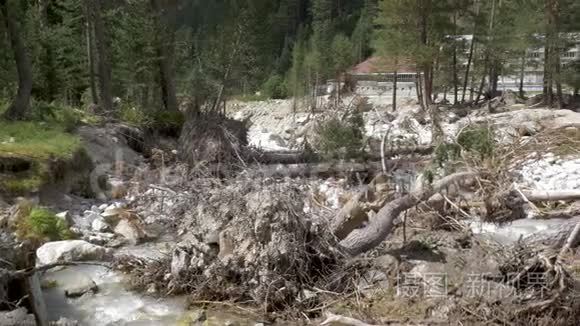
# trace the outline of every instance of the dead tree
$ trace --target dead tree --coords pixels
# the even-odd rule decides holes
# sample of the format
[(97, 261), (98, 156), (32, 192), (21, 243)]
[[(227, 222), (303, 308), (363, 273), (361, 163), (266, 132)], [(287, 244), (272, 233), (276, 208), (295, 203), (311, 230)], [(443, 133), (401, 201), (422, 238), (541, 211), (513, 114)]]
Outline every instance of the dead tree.
[(432, 185), (428, 185), (420, 188), (400, 198), (393, 200), (382, 207), (374, 218), (370, 220), (366, 226), (362, 228), (355, 229), (356, 225), (352, 223), (352, 218), (351, 214), (338, 214), (332, 224), (331, 230), (335, 235), (338, 231), (342, 235), (347, 234), (340, 242), (341, 247), (347, 252), (352, 255), (357, 255), (372, 249), (385, 240), (392, 230), (395, 219), (403, 212), (430, 198), (430, 197), (457, 182), (475, 177), (478, 174), (474, 172), (461, 172), (443, 178)]
[(4, 21), (9, 39), (11, 44), (18, 74), (18, 87), (16, 95), (8, 109), (4, 114), (4, 118), (11, 120), (20, 120), (25, 119), (28, 114), (30, 103), (30, 99), (33, 83), (32, 67), (30, 60), (26, 51), (26, 47), (20, 33), (21, 29), (18, 23), (18, 19), (15, 13), (11, 10), (7, 0), (0, 0), (0, 11)]

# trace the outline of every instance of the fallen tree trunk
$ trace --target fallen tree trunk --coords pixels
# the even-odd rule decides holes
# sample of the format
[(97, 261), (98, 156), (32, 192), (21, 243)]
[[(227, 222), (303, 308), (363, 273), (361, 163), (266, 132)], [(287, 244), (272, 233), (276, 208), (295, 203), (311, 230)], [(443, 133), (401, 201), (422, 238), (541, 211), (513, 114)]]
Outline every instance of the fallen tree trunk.
[[(357, 255), (372, 249), (384, 241), (392, 229), (394, 221), (401, 213), (428, 199), (435, 194), (442, 191), (451, 185), (460, 181), (469, 180), (478, 174), (474, 172), (461, 172), (443, 178), (432, 185), (421, 187), (402, 197), (387, 203), (384, 207), (380, 209), (376, 216), (363, 228), (353, 230), (339, 243), (345, 251), (352, 255)], [(337, 216), (338, 221), (334, 221), (332, 225), (344, 225), (346, 222), (339, 220), (345, 216)], [(337, 229), (330, 230), (334, 233)]]
[[(357, 173), (367, 173), (371, 176), (382, 172), (382, 166), (381, 162), (369, 162), (365, 163), (351, 162), (337, 162), (335, 163), (314, 163), (292, 164), (283, 164), (263, 165), (249, 173), (256, 176), (269, 177), (304, 177), (317, 176), (322, 177), (342, 175)], [(416, 171), (421, 166), (422, 161), (417, 160), (400, 159), (402, 160), (392, 160), (387, 163), (389, 167), (395, 166), (402, 170)]]
[(561, 190), (559, 191), (529, 191), (524, 193), (527, 199), (532, 202), (552, 201), (567, 200), (580, 200), (580, 190)]
[[(261, 152), (257, 151), (250, 154), (250, 161), (254, 161), (266, 164), (288, 164), (311, 163), (321, 163), (321, 159), (311, 153), (300, 152), (288, 150), (289, 151), (275, 151)], [(431, 145), (426, 145), (424, 146), (416, 146), (396, 148), (386, 150), (382, 149), (377, 151), (381, 153), (380, 155), (374, 154), (374, 152), (366, 154), (365, 159), (369, 161), (381, 161), (385, 158), (389, 158), (394, 156), (415, 154), (420, 155), (427, 155), (432, 153), (435, 147)]]

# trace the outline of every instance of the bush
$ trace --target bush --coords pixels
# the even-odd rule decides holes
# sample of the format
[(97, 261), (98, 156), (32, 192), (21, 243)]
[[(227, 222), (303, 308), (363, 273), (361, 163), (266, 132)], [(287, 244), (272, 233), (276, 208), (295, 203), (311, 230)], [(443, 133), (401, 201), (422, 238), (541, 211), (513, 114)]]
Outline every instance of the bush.
[(262, 88), (264, 95), (269, 98), (278, 99), (282, 99), (287, 97), (287, 92), (285, 79), (279, 75), (273, 75), (263, 84)]
[(457, 144), (461, 146), (463, 150), (470, 152), (479, 154), (480, 158), (481, 159), (492, 156), (495, 148), (495, 140), (493, 130), (487, 126), (474, 126), (465, 129), (460, 133), (457, 139)]
[(182, 112), (178, 111), (158, 111), (149, 116), (148, 127), (164, 135), (178, 137), (185, 122), (185, 118)]
[(334, 117), (320, 124), (315, 130), (315, 135), (313, 144), (314, 148), (323, 158), (330, 159), (339, 159), (353, 158), (360, 155), (363, 148), (363, 134), (362, 130), (364, 125), (362, 118), (359, 114), (355, 114), (345, 121), (342, 121)]
[(441, 144), (436, 148), (434, 162), (442, 167), (444, 163), (456, 161), (461, 157), (461, 153), (469, 153), (477, 155), (479, 159), (482, 159), (493, 156), (495, 145), (495, 140), (493, 131), (488, 126), (472, 126), (465, 129), (458, 135), (456, 143), (445, 143)]
[(145, 125), (148, 121), (147, 114), (143, 110), (130, 105), (122, 105), (119, 109), (119, 116), (120, 120), (131, 125), (140, 127)]
[(72, 239), (72, 234), (68, 228), (69, 227), (65, 221), (57, 217), (53, 213), (46, 209), (34, 207), (30, 209), (27, 215), (24, 211), (17, 226), (17, 235), (23, 239), (29, 239), (35, 241), (55, 241), (68, 239)]

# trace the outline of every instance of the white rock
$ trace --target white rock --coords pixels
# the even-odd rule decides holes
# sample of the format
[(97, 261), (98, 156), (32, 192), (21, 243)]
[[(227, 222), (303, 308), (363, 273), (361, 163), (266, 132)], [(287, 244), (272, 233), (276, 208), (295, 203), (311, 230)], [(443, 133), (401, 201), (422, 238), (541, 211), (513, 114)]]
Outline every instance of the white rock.
[(94, 219), (91, 225), (93, 230), (97, 232), (105, 232), (109, 230), (110, 230), (110, 225), (101, 217)]
[(102, 218), (100, 214), (92, 211), (85, 211), (83, 218), (86, 222), (86, 227), (92, 226), (92, 224), (94, 220)]
[(126, 238), (129, 242), (133, 244), (137, 244), (144, 240), (146, 236), (142, 229), (136, 225), (127, 220), (123, 219), (115, 226), (114, 232)]
[(59, 213), (55, 215), (58, 218), (66, 222), (68, 226), (72, 226), (73, 224), (72, 216), (70, 215), (68, 211), (64, 211), (64, 212)]
[(96, 260), (102, 260), (107, 256), (108, 252), (106, 248), (86, 242), (82, 240), (68, 240), (64, 241), (59, 241), (46, 243), (36, 250), (37, 259), (37, 265), (43, 265), (60, 262), (62, 262)]
[(107, 204), (103, 204), (99, 206), (99, 208), (102, 212), (103, 211), (109, 206)]

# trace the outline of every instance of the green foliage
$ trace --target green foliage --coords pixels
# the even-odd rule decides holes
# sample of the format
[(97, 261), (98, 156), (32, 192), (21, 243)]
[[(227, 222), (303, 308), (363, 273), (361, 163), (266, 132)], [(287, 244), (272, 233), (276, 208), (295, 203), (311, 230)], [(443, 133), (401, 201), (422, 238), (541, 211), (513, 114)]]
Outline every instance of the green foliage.
[(363, 147), (363, 133), (364, 123), (360, 115), (354, 115), (345, 121), (342, 121), (334, 117), (327, 120), (320, 124), (315, 130), (315, 135), (313, 145), (315, 149), (323, 158), (330, 159), (343, 159), (359, 157), (362, 153)]
[(423, 170), (423, 177), (425, 180), (427, 184), (432, 184), (434, 180), (435, 176), (435, 174), (432, 169), (426, 168), (428, 169)]
[(151, 114), (149, 119), (150, 123), (149, 123), (148, 127), (156, 131), (166, 135), (178, 137), (181, 130), (185, 121), (184, 115), (178, 111), (173, 112), (167, 111), (158, 111)]
[(566, 84), (576, 92), (577, 94), (580, 89), (580, 59), (577, 60), (572, 62), (565, 67), (563, 73), (563, 80), (565, 84)]
[(494, 156), (495, 142), (493, 130), (487, 126), (471, 126), (461, 131), (462, 132), (458, 135), (456, 143), (443, 143), (438, 146), (435, 151), (434, 163), (439, 165), (441, 167), (448, 162), (454, 162), (461, 158), (462, 153), (468, 153), (475, 154), (481, 160)]
[(29, 175), (22, 177), (10, 177), (0, 178), (0, 190), (14, 196), (17, 195), (25, 195), (37, 190), (41, 187), (44, 182), (43, 177), (38, 173), (34, 172)]
[(436, 147), (435, 153), (434, 162), (442, 167), (445, 162), (454, 161), (460, 158), (461, 150), (461, 146), (457, 144), (453, 143), (443, 143)]
[(148, 122), (148, 116), (144, 110), (140, 108), (130, 105), (122, 105), (119, 109), (119, 119), (122, 121), (134, 126), (145, 126)]
[(262, 89), (264, 94), (267, 98), (280, 99), (287, 97), (286, 82), (280, 75), (273, 75), (263, 84)]
[(84, 123), (92, 124), (98, 122), (98, 118), (91, 115), (84, 111), (65, 105), (57, 105), (53, 103), (39, 102), (33, 102), (31, 105), (31, 115), (30, 119), (34, 121), (44, 122), (53, 125), (59, 126), (66, 132), (72, 132), (80, 125)]
[(184, 124), (185, 120), (183, 113), (176, 111), (165, 111), (167, 110), (152, 111), (144, 110), (141, 108), (129, 105), (124, 105), (120, 107), (119, 118), (123, 121), (131, 125), (148, 129), (172, 136), (178, 136), (179, 132)]
[(67, 133), (62, 125), (34, 121), (30, 122), (9, 122), (0, 120), (0, 157), (4, 155), (34, 159), (46, 160), (52, 158), (70, 158), (80, 147), (80, 140), (77, 136)]
[(23, 216), (17, 225), (17, 235), (22, 239), (28, 239), (36, 241), (54, 241), (72, 239), (73, 236), (69, 229), (69, 227), (65, 221), (55, 216), (55, 214), (45, 209), (36, 207), (31, 209), (28, 215)]
[(349, 38), (342, 34), (337, 34), (333, 40), (331, 47), (331, 54), (333, 62), (333, 73), (336, 75), (340, 74), (346, 71), (354, 63), (353, 54), (353, 47), (351, 42)]
[(459, 135), (457, 139), (457, 144), (462, 147), (462, 149), (479, 155), (480, 159), (483, 159), (487, 157), (491, 157), (493, 155), (495, 147), (495, 140), (493, 131), (490, 127), (486, 126), (474, 126), (463, 130)]
[(4, 158), (15, 158), (30, 162), (30, 169), (14, 175), (0, 176), (0, 190), (15, 195), (23, 195), (36, 190), (49, 178), (49, 166), (52, 160), (70, 160), (81, 147), (81, 143), (78, 137), (66, 132), (62, 125), (45, 122), (8, 122), (0, 120), (0, 161)]

